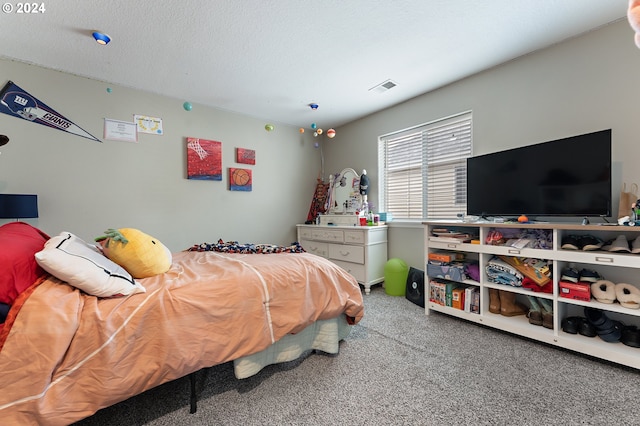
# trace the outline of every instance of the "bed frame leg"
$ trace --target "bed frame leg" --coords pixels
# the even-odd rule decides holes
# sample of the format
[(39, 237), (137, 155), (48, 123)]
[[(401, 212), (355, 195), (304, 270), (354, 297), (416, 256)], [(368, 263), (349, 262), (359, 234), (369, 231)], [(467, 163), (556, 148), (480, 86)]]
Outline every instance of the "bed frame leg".
[(194, 414), (197, 410), (197, 406), (196, 383), (196, 372), (194, 372), (189, 374), (190, 388), (190, 414)]

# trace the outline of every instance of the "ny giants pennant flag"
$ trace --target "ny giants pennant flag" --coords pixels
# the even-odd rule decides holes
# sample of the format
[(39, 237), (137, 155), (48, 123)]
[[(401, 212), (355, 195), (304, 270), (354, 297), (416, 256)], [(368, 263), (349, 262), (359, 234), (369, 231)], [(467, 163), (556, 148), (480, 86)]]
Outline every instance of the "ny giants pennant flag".
[(99, 142), (101, 141), (43, 103), (38, 100), (16, 85), (10, 80), (0, 92), (0, 112), (50, 127)]

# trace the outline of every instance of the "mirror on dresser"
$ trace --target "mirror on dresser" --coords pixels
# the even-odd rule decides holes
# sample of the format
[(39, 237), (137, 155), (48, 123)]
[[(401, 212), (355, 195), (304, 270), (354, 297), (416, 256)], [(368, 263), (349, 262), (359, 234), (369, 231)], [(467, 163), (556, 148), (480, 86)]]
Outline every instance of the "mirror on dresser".
[(319, 225), (347, 225), (351, 226), (359, 225), (359, 215), (362, 205), (362, 197), (359, 190), (360, 177), (353, 168), (345, 168), (339, 174), (332, 175), (329, 190), (326, 207), (326, 213), (319, 216)]
[(331, 183), (328, 214), (354, 214), (362, 208), (362, 198), (359, 191), (359, 187), (360, 177), (356, 171), (352, 168), (346, 168), (336, 175)]

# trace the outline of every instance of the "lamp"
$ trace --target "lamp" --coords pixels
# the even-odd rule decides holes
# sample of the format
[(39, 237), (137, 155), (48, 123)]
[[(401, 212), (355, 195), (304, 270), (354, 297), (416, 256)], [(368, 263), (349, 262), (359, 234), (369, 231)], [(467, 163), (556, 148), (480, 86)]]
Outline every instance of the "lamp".
[(15, 194), (0, 194), (0, 219), (9, 219), (36, 218), (38, 217), (37, 195)]
[(94, 38), (98, 44), (104, 45), (108, 44), (111, 40), (110, 36), (104, 33), (98, 31), (94, 31), (92, 34)]

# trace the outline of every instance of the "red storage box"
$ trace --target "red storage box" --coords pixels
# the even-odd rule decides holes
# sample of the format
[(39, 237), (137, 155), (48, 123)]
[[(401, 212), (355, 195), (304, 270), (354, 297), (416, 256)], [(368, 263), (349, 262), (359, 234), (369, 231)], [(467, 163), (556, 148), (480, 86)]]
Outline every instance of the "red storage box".
[(591, 300), (590, 285), (589, 283), (580, 282), (576, 283), (564, 281), (559, 281), (559, 289), (560, 287), (559, 295), (562, 297), (578, 300), (587, 301), (587, 302)]

